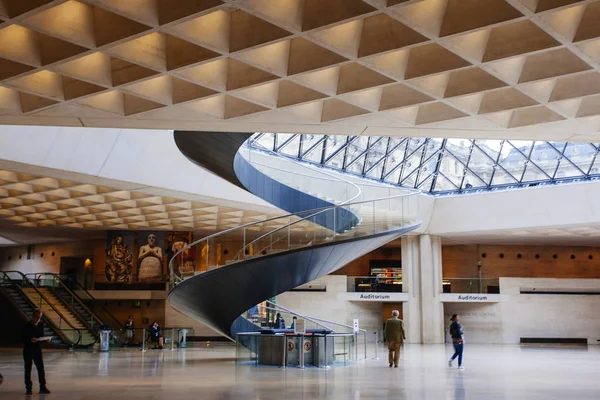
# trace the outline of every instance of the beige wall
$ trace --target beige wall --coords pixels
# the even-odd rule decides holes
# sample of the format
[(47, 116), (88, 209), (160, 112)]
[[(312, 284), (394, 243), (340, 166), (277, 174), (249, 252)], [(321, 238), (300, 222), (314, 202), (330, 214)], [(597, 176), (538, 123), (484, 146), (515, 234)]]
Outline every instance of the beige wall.
[[(595, 247), (549, 246), (511, 246), (489, 245), (459, 245), (442, 247), (443, 269), (443, 278), (478, 278), (477, 263), (480, 260), (482, 264), (481, 271), (482, 278), (517, 277), (560, 278), (600, 278), (600, 249)], [(556, 254), (556, 259), (552, 257)]]
[(39, 273), (43, 272), (60, 273), (60, 261), (61, 257), (88, 257), (93, 259), (93, 271), (104, 270), (104, 265), (105, 259), (104, 250), (105, 244), (104, 240), (94, 240), (90, 241), (69, 242), (54, 244), (44, 244), (34, 245), (31, 259), (27, 259), (27, 246), (11, 247), (4, 248), (0, 254), (0, 271), (16, 270), (25, 273)]
[[(105, 307), (117, 320), (123, 324), (131, 314), (134, 318), (134, 324), (136, 328), (144, 328), (146, 327), (155, 320), (163, 327), (167, 326), (165, 322), (165, 309), (167, 305), (165, 300), (140, 300), (140, 308), (134, 308), (133, 305), (134, 300), (123, 300), (119, 301), (113, 300), (103, 302)], [(144, 319), (148, 319), (148, 322), (144, 323)]]
[[(455, 245), (442, 247), (442, 254), (443, 276), (447, 278), (478, 278), (478, 261), (482, 262), (481, 273), (483, 278), (516, 277), (565, 278), (600, 278), (600, 248), (595, 247), (559, 246), (526, 246), (504, 245)], [(385, 246), (365, 255), (332, 274), (336, 275), (359, 276), (369, 276), (369, 260), (396, 260), (401, 259), (401, 251), (395, 241)]]
[[(341, 298), (341, 294), (347, 292), (347, 276), (329, 275), (320, 278), (310, 283), (318, 285), (326, 285), (326, 292), (287, 292), (277, 296), (276, 299), (277, 304), (296, 312), (305, 315), (324, 319), (352, 326), (353, 318), (359, 318), (360, 327), (369, 331), (382, 329), (383, 307), (382, 302), (358, 302), (348, 301)], [(291, 322), (285, 321), (287, 325)]]
[[(222, 336), (219, 334), (200, 322), (188, 317), (174, 309), (167, 304), (165, 310), (165, 327), (177, 327), (194, 328), (193, 336), (198, 336), (211, 337)], [(188, 334), (192, 335), (192, 331)]]
[(459, 314), (465, 331), (465, 338), (467, 343), (519, 344), (521, 338), (570, 338), (587, 339), (589, 345), (597, 345), (600, 338), (600, 320), (597, 316), (600, 305), (600, 295), (520, 294), (520, 288), (553, 289), (567, 289), (597, 291), (600, 287), (600, 279), (559, 279), (537, 278), (501, 278), (500, 285), (502, 297), (498, 303), (444, 303), (444, 322), (447, 329), (450, 323), (449, 318), (454, 313)]

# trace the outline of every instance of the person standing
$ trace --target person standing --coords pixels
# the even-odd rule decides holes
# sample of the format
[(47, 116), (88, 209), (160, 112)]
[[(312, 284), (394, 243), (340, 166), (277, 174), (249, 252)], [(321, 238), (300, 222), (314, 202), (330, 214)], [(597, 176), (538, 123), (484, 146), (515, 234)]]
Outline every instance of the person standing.
[(463, 370), (462, 362), (464, 345), (464, 337), (463, 339), (464, 331), (462, 326), (459, 322), (460, 318), (458, 314), (453, 314), (451, 318), (452, 322), (449, 329), (452, 340), (455, 353), (453, 355), (450, 359), (448, 363), (449, 367), (451, 367), (454, 360), (458, 357), (458, 369)]
[(31, 378), (32, 366), (34, 362), (37, 370), (41, 394), (51, 394), (46, 385), (45, 373), (41, 347), (39, 338), (43, 337), (43, 323), (41, 322), (42, 314), (41, 308), (33, 311), (32, 319), (24, 326), (22, 333), (22, 338), (24, 346), (23, 350), (23, 354), (25, 370), (25, 376), (26, 395), (32, 395), (32, 382)]
[(160, 328), (156, 320), (148, 327), (148, 333), (150, 337), (152, 343), (154, 343), (156, 348), (157, 343), (158, 345), (158, 349), (162, 350), (164, 345), (164, 339), (162, 335), (160, 333)]
[(406, 339), (403, 321), (397, 317), (400, 315), (398, 310), (392, 310), (392, 317), (387, 320), (385, 326), (385, 336), (388, 346), (388, 359), (390, 369), (393, 365), (397, 369), (400, 355), (400, 349), (403, 342)]
[(124, 326), (127, 340), (126, 345), (130, 344), (133, 342), (134, 338), (134, 325), (133, 316), (130, 315)]
[(275, 325), (275, 329), (286, 329), (285, 321), (281, 315), (281, 313), (277, 313), (276, 316)]

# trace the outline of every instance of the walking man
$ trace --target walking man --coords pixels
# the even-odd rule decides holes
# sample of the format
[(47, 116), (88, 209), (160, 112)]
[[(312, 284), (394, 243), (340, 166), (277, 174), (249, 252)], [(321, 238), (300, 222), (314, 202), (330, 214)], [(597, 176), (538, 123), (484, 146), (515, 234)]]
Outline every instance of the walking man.
[(22, 333), (22, 338), (24, 346), (23, 350), (23, 354), (25, 369), (25, 377), (26, 395), (32, 395), (32, 382), (31, 378), (32, 366), (34, 362), (38, 373), (38, 378), (40, 386), (40, 394), (51, 394), (46, 385), (44, 366), (41, 347), (39, 338), (43, 337), (43, 323), (41, 322), (42, 314), (41, 309), (37, 309), (33, 312), (32, 319), (24, 326)]
[(398, 310), (392, 310), (392, 317), (387, 320), (385, 326), (385, 336), (387, 341), (389, 353), (388, 357), (390, 369), (393, 365), (397, 369), (400, 355), (400, 349), (403, 342), (406, 338), (404, 328), (403, 321), (397, 317), (400, 315)]
[(449, 367), (452, 367), (452, 363), (458, 356), (458, 368), (463, 371), (462, 361), (463, 357), (464, 341), (463, 334), (464, 336), (464, 330), (462, 326), (459, 322), (460, 318), (457, 314), (453, 314), (451, 318), (452, 323), (450, 326), (450, 335), (451, 335), (455, 352), (451, 358), (448, 363)]

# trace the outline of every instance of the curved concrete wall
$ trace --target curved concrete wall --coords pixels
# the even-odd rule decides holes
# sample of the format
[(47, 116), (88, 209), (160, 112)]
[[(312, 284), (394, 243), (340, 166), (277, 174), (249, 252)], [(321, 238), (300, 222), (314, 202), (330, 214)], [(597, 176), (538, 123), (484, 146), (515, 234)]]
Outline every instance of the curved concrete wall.
[[(281, 183), (256, 169), (250, 162), (239, 153), (237, 153), (234, 159), (234, 169), (237, 176), (241, 183), (252, 193), (277, 207), (292, 213), (299, 213), (308, 210), (316, 209), (335, 206), (335, 204)], [(360, 221), (358, 216), (348, 209), (341, 207), (334, 210), (321, 213), (310, 219), (311, 221), (340, 233), (357, 225)], [(310, 214), (304, 214), (301, 216), (307, 216)]]

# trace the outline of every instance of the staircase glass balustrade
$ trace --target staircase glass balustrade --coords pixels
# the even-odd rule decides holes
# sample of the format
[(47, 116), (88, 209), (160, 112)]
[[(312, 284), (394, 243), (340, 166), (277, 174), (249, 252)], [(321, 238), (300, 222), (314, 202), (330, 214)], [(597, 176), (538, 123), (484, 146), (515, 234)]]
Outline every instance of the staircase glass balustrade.
[[(275, 307), (273, 307), (258, 305), (257, 310), (253, 308), (243, 314), (249, 321), (262, 328), (267, 329), (294, 329), (292, 325), (294, 316), (305, 321), (305, 330), (319, 330), (334, 331), (335, 327), (330, 324), (320, 322), (310, 317), (297, 314), (293, 312), (284, 311)], [(276, 315), (280, 314), (285, 324), (285, 328), (280, 328), (277, 326)], [(254, 313), (258, 310), (258, 314)]]
[[(418, 191), (380, 185), (372, 185), (356, 179), (350, 181), (342, 174), (326, 173), (314, 167), (285, 160), (261, 151), (254, 151), (243, 145), (235, 157), (234, 166), (236, 176), (249, 191), (278, 207), (287, 210), (289, 214), (263, 219), (224, 218), (219, 221), (221, 225), (231, 219), (231, 228), (197, 240), (175, 253), (169, 262), (171, 288), (184, 280), (204, 273), (207, 279), (215, 269), (226, 267), (245, 268), (235, 264), (243, 262), (251, 269), (259, 265), (268, 265), (268, 259), (271, 255), (274, 263), (282, 252), (289, 260), (300, 260), (308, 255), (306, 251), (314, 250), (315, 254), (325, 254), (331, 245), (332, 252), (327, 260), (330, 265), (343, 266), (365, 252), (380, 238), (387, 240), (417, 228), (420, 224)], [(360, 358), (362, 354), (366, 354), (366, 330), (358, 334), (350, 333), (348, 342), (340, 343), (341, 348), (352, 345), (352, 359)], [(260, 326), (251, 313), (249, 319), (239, 318), (234, 321), (230, 331), (225, 327), (219, 327), (224, 334), (258, 330)], [(330, 321), (307, 321), (307, 327), (321, 328)], [(288, 329), (294, 313), (289, 310), (282, 310)], [(318, 277), (323, 271), (315, 270), (302, 279), (309, 281)], [(268, 317), (261, 324), (270, 325), (276, 312), (265, 310)], [(274, 265), (269, 269), (272, 274), (274, 268), (286, 268), (286, 264)], [(185, 290), (194, 285), (184, 285), (172, 292), (179, 293), (178, 289)], [(358, 251), (347, 251), (355, 245)], [(242, 345), (253, 347), (249, 342)], [(342, 327), (352, 333), (348, 326)], [(360, 353), (356, 345), (362, 346)], [(290, 289), (295, 285), (290, 282)]]
[[(303, 194), (307, 194), (327, 202), (331, 205), (339, 205), (394, 196), (399, 193), (411, 192), (411, 189), (400, 188), (380, 182), (371, 182), (365, 178), (359, 178), (355, 176), (321, 168), (317, 166), (295, 161), (268, 150), (259, 149), (250, 146), (246, 143), (239, 150), (236, 158), (241, 157), (244, 162), (237, 161), (238, 169), (241, 176), (240, 180), (249, 186), (257, 186), (252, 181), (244, 182), (244, 175), (250, 175), (245, 169), (255, 170), (265, 176), (294, 189)], [(253, 192), (252, 187), (248, 189)], [(309, 208), (320, 208), (318, 206)]]
[[(217, 233), (196, 241), (176, 253), (169, 262), (169, 270), (171, 274), (171, 283), (175, 284), (189, 277), (234, 263), (280, 252), (298, 250), (316, 246), (355, 239), (418, 226), (419, 222), (417, 193), (404, 193), (395, 196), (311, 210), (249, 223)], [(198, 265), (185, 260), (193, 260), (192, 254), (197, 255)], [(352, 206), (353, 212), (348, 211), (348, 206)]]
[[(275, 153), (256, 149), (245, 144), (238, 150), (238, 157), (243, 157), (247, 164), (238, 163), (238, 170), (240, 165), (252, 168), (277, 182), (300, 192), (333, 204), (341, 204), (357, 200), (362, 194), (360, 186), (339, 174), (329, 172), (300, 163), (287, 158), (283, 158)], [(244, 178), (242, 171), (242, 181)]]

